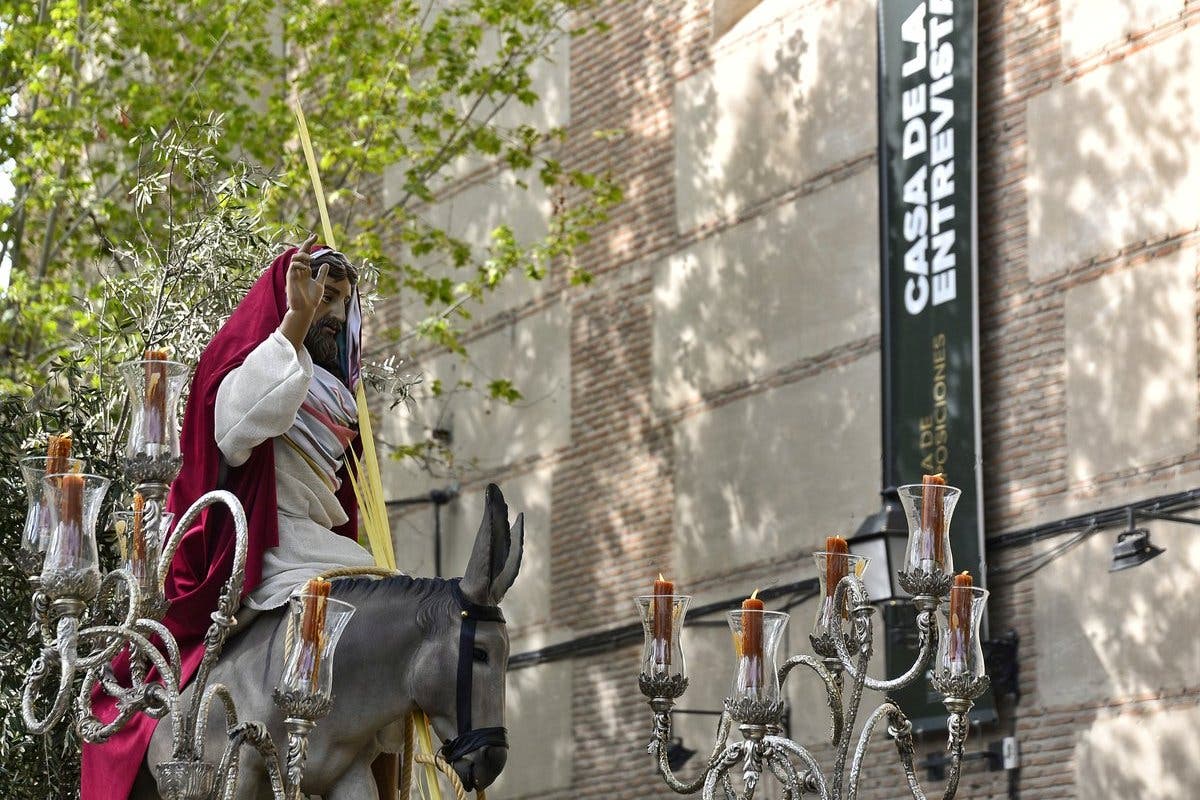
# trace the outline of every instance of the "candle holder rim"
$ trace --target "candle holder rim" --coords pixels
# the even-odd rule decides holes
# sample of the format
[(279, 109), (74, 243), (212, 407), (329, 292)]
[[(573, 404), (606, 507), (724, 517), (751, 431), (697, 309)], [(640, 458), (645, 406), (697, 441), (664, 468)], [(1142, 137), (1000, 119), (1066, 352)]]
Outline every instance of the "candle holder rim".
[(971, 592), (976, 598), (985, 598), (990, 595), (990, 591), (984, 587), (973, 585), (969, 587), (957, 587), (951, 586), (950, 591), (962, 591), (965, 589)]
[(766, 616), (788, 618), (791, 616), (790, 612), (771, 610), (760, 610), (736, 608), (738, 609), (730, 609), (726, 612), (732, 617), (740, 616), (745, 613), (760, 614)]
[(183, 362), (166, 359), (135, 359), (122, 362), (116, 366), (120, 370), (128, 370), (135, 366), (143, 367), (150, 364), (167, 366), (169, 376), (173, 377), (177, 374), (185, 374), (190, 371), (190, 367), (187, 363)]
[[(51, 456), (41, 455), (26, 455), (19, 458), (18, 464), (32, 464), (37, 462), (46, 463), (51, 460)], [(84, 459), (72, 456), (66, 459), (68, 463), (77, 463), (82, 465), (86, 463)], [(65, 474), (63, 473), (52, 473), (55, 474)], [(74, 473), (78, 475), (83, 473)]]
[[(353, 612), (358, 609), (355, 605), (346, 601), (327, 596), (323, 596), (327, 606), (327, 611), (331, 605), (340, 612)], [(320, 597), (316, 594), (302, 592), (293, 594), (289, 598), (289, 600), (301, 600), (308, 597)]]
[(652, 600), (656, 598), (665, 597), (680, 599), (693, 599), (694, 595), (680, 594), (649, 594), (647, 595), (637, 595), (633, 598), (636, 600)]
[(872, 557), (850, 552), (836, 552), (824, 550), (812, 551), (812, 556), (831, 555), (838, 555), (843, 556), (851, 560), (870, 562)]
[(897, 489), (898, 493), (903, 493), (907, 490), (913, 491), (918, 490), (924, 491), (926, 486), (934, 486), (947, 493), (952, 493), (957, 495), (962, 493), (962, 489), (958, 487), (947, 484), (943, 485), (933, 484), (913, 483), (900, 485)]
[(77, 472), (58, 472), (45, 474), (42, 478), (43, 485), (54, 485), (50, 483), (51, 479), (69, 476), (75, 476), (87, 479), (93, 479), (94, 481), (101, 482), (111, 485), (112, 479), (106, 476), (95, 473)]

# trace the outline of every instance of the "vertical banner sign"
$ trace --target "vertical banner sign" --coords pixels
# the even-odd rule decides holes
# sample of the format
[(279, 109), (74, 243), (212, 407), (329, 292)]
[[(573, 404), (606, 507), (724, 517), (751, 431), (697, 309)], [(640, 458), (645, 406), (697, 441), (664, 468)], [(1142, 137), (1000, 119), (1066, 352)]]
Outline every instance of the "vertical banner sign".
[(952, 521), (951, 540), (956, 571), (969, 570), (979, 586), (986, 580), (982, 541), (977, 300), (975, 106), (976, 0), (878, 0), (879, 155), (882, 275), (884, 487), (920, 482), (922, 474), (944, 473), (948, 483), (963, 490)]

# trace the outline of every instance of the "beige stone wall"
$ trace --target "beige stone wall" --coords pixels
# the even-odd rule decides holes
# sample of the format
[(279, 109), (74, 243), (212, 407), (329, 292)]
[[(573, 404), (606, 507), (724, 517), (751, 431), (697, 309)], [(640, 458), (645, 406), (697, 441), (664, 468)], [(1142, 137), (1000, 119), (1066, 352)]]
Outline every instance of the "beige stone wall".
[(1036, 281), (1073, 267), (1091, 257), (1111, 255), (1132, 244), (1193, 229), (1200, 221), (1200, 194), (1194, 190), (1200, 180), (1200, 83), (1196, 79), (1200, 32), (1189, 30), (1096, 68), (1074, 80), (1054, 86), (1031, 99), (1028, 108), (1029, 146), (1029, 270)]
[(1154, 543), (1169, 551), (1144, 567), (1108, 574), (1113, 539), (1108, 536), (1095, 536), (1036, 574), (1034, 590), (1035, 599), (1034, 622), (1039, 641), (1045, 642), (1035, 678), (1039, 702), (1046, 706), (1103, 703), (1109, 699), (1145, 696), (1161, 690), (1185, 690), (1195, 685), (1195, 675), (1200, 673), (1200, 642), (1195, 635), (1195, 615), (1188, 602), (1179, 602), (1200, 592), (1200, 540), (1191, 526), (1165, 522), (1148, 523)]
[(1104, 275), (1096, 280), (1067, 289), (1065, 303), (1068, 472), (1072, 481), (1085, 481), (1100, 474), (1127, 470), (1188, 453), (1195, 448), (1200, 407), (1197, 390), (1196, 301), (1197, 251), (1184, 250), (1142, 265)]
[[(755, 394), (684, 418), (675, 428), (675, 572), (688, 583), (715, 573), (726, 574), (749, 565), (777, 559), (802, 560), (834, 533), (849, 534), (877, 506), (879, 450), (878, 358), (873, 354), (846, 365), (785, 386)], [(808, 570), (806, 558), (800, 568)]]
[(1078, 737), (1075, 752), (1076, 759), (1075, 776), (1078, 797), (1105, 800), (1134, 797), (1150, 800), (1170, 800), (1193, 796), (1200, 781), (1200, 739), (1195, 732), (1200, 726), (1200, 709), (1190, 708), (1147, 714), (1111, 714), (1099, 719)]
[[(680, 406), (734, 383), (758, 381), (800, 359), (817, 356), (837, 347), (869, 336), (879, 331), (878, 274), (877, 181), (871, 171), (863, 171), (826, 189), (801, 196), (747, 222), (727, 228), (671, 255), (655, 270), (654, 382), (656, 404), (666, 408)], [(851, 218), (861, 224), (846, 225)]]
[(747, 210), (875, 147), (874, 63), (861, 54), (875, 52), (874, 5), (866, 0), (844, 0), (836, 4), (766, 0), (741, 21), (739, 37), (727, 37), (713, 53), (711, 64), (676, 83), (674, 92), (675, 198), (679, 231), (742, 216)]
[[(646, 591), (660, 569), (703, 602), (736, 601), (753, 589), (811, 577), (808, 552), (831, 532), (851, 532), (877, 505), (880, 435), (873, 2), (763, 2), (601, 4), (610, 34), (573, 41), (548, 114), (569, 124), (568, 168), (614, 170), (627, 198), (579, 255), (595, 283), (572, 288), (558, 275), (539, 287), (510, 289), (471, 332), (472, 362), (426, 353), (420, 365), (443, 380), (512, 377), (530, 402), (509, 409), (462, 395), (449, 405), (464, 496), (446, 511), (447, 564), (456, 570), (477, 523), (482, 486), (495, 479), (527, 517), (528, 559), (509, 603), (517, 653), (633, 622), (631, 595)], [(1196, 318), (1200, 74), (1197, 0), (1001, 0), (979, 4), (979, 230), (983, 453), (987, 535), (994, 537), (1055, 519), (1200, 486), (1200, 395)], [(1014, 730), (1023, 747), (1020, 796), (1037, 798), (1184, 797), (1195, 783), (1197, 635), (1185, 603), (1200, 579), (1200, 552), (1193, 529), (1157, 522), (1149, 527), (1167, 554), (1135, 571), (1106, 572), (1115, 530), (1091, 535), (1037, 570), (1068, 538), (991, 549), (991, 631), (1020, 633), (1021, 701), (1000, 700), (1001, 724), (972, 732), (972, 752)], [(509, 686), (510, 765), (493, 798), (668, 798), (643, 751), (650, 717), (635, 689), (635, 646), (514, 670)], [(466, 164), (434, 214), (460, 225), (474, 243), (500, 220), (537, 234), (546, 212)], [(685, 633), (693, 682), (682, 707), (715, 710), (729, 687), (728, 634), (718, 613), (695, 621)], [(829, 761), (819, 686), (798, 671), (791, 693), (793, 732)], [(875, 744), (863, 800), (891, 799), (900, 776), (889, 741)], [(1008, 798), (1008, 776), (971, 761), (958, 796), (986, 800)], [(426, 508), (403, 516), (401, 551), (428, 565), (430, 516)], [(380, 427), (402, 440), (442, 419), (431, 405)], [(704, 751), (715, 719), (681, 715), (677, 730), (689, 747)], [(388, 491), (402, 497), (445, 482), (393, 468)], [(805, 653), (811, 607), (794, 607), (789, 650)], [(929, 736), (922, 754), (942, 746)]]

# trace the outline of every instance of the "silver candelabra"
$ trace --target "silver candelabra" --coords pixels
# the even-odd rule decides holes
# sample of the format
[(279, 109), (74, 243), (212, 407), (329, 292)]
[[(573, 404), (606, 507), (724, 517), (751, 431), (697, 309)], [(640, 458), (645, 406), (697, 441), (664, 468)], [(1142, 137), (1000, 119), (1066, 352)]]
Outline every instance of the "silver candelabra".
[[(824, 800), (856, 799), (868, 747), (876, 729), (885, 719), (914, 800), (927, 800), (914, 771), (913, 725), (896, 703), (886, 697), (868, 716), (856, 741), (851, 741), (865, 690), (890, 693), (928, 675), (948, 711), (948, 768), (943, 800), (955, 797), (973, 702), (989, 688), (979, 635), (988, 592), (973, 586), (969, 576), (954, 577), (948, 530), (959, 489), (932, 482), (899, 488), (909, 527), (906, 562), (897, 577), (917, 610), (920, 649), (909, 670), (888, 681), (867, 676), (873, 649), (872, 606), (862, 579), (868, 559), (848, 553), (842, 540), (828, 539), (826, 550), (814, 554), (820, 586), (818, 610), (810, 639), (815, 656), (796, 655), (777, 665), (775, 653), (790, 615), (767, 610), (754, 598), (728, 614), (734, 644), (735, 676), (718, 725), (714, 745), (703, 771), (689, 783), (676, 778), (668, 762), (673, 706), (689, 687), (680, 635), (690, 596), (673, 594), (673, 585), (656, 583), (656, 594), (636, 598), (646, 634), (639, 685), (653, 713), (653, 731), (648, 750), (668, 787), (678, 794), (702, 793), (703, 800), (713, 800), (719, 789), (724, 800), (752, 800), (765, 769), (781, 783), (785, 800), (797, 800), (808, 793)], [(782, 735), (785, 709), (782, 690), (791, 672), (800, 665), (809, 669), (824, 686), (831, 725), (829, 739), (835, 754), (831, 772), (824, 770), (807, 747)], [(733, 772), (741, 764), (741, 790), (734, 786)], [(731, 728), (736, 724), (742, 739), (730, 743)]]
[[(134, 512), (116, 512), (118, 535), (123, 539), (123, 567), (101, 574), (95, 536), (96, 525), (109, 480), (85, 473), (79, 460), (52, 461), (32, 456), (21, 462), (30, 502), (19, 561), (33, 584), (34, 635), (41, 635), (42, 649), (26, 677), (22, 702), (23, 722), (33, 734), (44, 735), (67, 716), (71, 696), (75, 697), (74, 723), (84, 742), (104, 743), (140, 713), (170, 724), (172, 755), (154, 768), (159, 792), (169, 800), (232, 799), (236, 792), (241, 748), (254, 747), (265, 762), (275, 799), (299, 799), (310, 730), (330, 709), (331, 662), (336, 643), (354, 607), (331, 599), (315, 640), (321, 669), (308, 669), (298, 648), (314, 646), (299, 635), (289, 636), (286, 669), (273, 697), (286, 718), (287, 748), (283, 761), (263, 723), (239, 720), (234, 698), (223, 684), (210, 682), (211, 672), (236, 621), (244, 579), (247, 551), (247, 522), (241, 503), (228, 491), (213, 491), (202, 496), (181, 516), (170, 536), (171, 515), (163, 510), (168, 487), (181, 467), (176, 408), (189, 369), (183, 364), (152, 358), (122, 365), (130, 391), (133, 412), (124, 460), (125, 475), (137, 488)], [(206, 508), (224, 503), (232, 517), (236, 540), (232, 574), (225, 583), (204, 640), (203, 655), (190, 684), (192, 696), (185, 699), (179, 645), (161, 620), (170, 606), (164, 595), (164, 579), (183, 534)], [(208, 717), (218, 700), (225, 717), (227, 741), (217, 761), (206, 759), (205, 742)], [(93, 695), (101, 692), (115, 699), (116, 717), (105, 723), (93, 713)], [(305, 598), (298, 594), (289, 605), (289, 631), (300, 631)], [(128, 654), (128, 678), (120, 681), (110, 665), (121, 652)], [(124, 608), (119, 620), (105, 624), (107, 610)]]

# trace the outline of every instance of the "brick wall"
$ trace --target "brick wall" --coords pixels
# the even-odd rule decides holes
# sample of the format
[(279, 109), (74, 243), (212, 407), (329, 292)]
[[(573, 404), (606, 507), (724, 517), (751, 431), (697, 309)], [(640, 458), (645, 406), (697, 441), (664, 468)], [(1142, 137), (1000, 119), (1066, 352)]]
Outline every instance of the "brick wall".
[[(825, 2), (761, 5), (715, 43), (711, 41), (711, 4), (706, 0), (666, 0), (648, 3), (603, 3), (595, 10), (612, 26), (609, 34), (576, 40), (570, 52), (570, 138), (563, 155), (568, 168), (615, 171), (628, 197), (580, 254), (581, 265), (596, 275), (592, 286), (572, 288), (553, 276), (547, 291), (498, 323), (504, 326), (556, 303), (569, 307), (570, 432), (568, 445), (467, 479), (466, 492), (488, 479), (511, 478), (550, 467), (549, 639), (566, 639), (630, 621), (630, 596), (647, 590), (653, 572), (677, 573), (680, 506), (678, 437), (684, 421), (791, 387), (795, 392), (879, 352), (878, 327), (802, 358), (777, 360), (680, 401), (663, 401), (655, 390), (656, 282), (665, 259), (723, 235), (876, 169), (875, 144), (851, 147), (842, 159), (795, 170), (796, 179), (756, 195), (751, 186), (726, 214), (684, 224), (680, 180), (679, 84), (712, 67), (723, 53), (754, 46), (764, 29), (789, 28), (807, 14), (861, 13), (864, 4)], [(1089, 408), (1090, 399), (1068, 394), (1070, 290), (1182, 254), (1194, 263), (1200, 240), (1196, 225), (1167, 221), (1166, 228), (1031, 276), (1032, 234), (1031, 197), (1045, 198), (1031, 180), (1031, 102), (1114, 66), (1144, 51), (1167, 46), (1200, 22), (1200, 2), (1193, 0), (1130, 22), (1131, 32), (1099, 49), (1080, 48), (1075, 28), (1065, 35), (1062, 20), (1078, 26), (1078, 0), (992, 0), (980, 3), (978, 59), (979, 253), (984, 493), (989, 537), (1073, 513), (1200, 485), (1200, 448), (1195, 440), (1126, 467), (1076, 475), (1068, 411)], [(1058, 643), (1038, 638), (1048, 611), (1046, 584), (1025, 569), (1060, 540), (990, 552), (992, 631), (1016, 630), (1020, 637), (1021, 700), (1000, 700), (1001, 722), (971, 735), (969, 751), (1013, 732), (1021, 742), (1023, 767), (1017, 776), (987, 771), (979, 760), (965, 767), (959, 798), (1070, 798), (1098, 796), (1095, 776), (1079, 774), (1100, 723), (1200, 709), (1200, 687), (1192, 677), (1172, 678), (1169, 654), (1147, 687), (1060, 704), (1038, 686)], [(517, 775), (497, 797), (630, 798), (669, 797), (643, 752), (650, 719), (635, 685), (636, 648), (571, 662), (571, 706), (538, 712), (571, 716), (572, 743), (552, 758), (567, 759), (570, 784), (528, 793)], [(691, 589), (712, 599), (737, 595), (753, 581), (794, 580), (812, 573), (803, 557), (820, 531), (793, 536), (758, 561), (700, 564)], [(860, 795), (865, 800), (906, 797), (899, 767), (881, 736)], [(810, 30), (798, 47), (798, 66), (818, 82), (837, 82), (844, 66)], [(850, 480), (857, 469), (839, 465), (828, 474), (831, 484)], [(874, 62), (874, 51), (853, 44), (847, 58)], [(1086, 176), (1094, 169), (1082, 151), (1071, 168)], [(616, 138), (593, 138), (593, 131), (621, 129)], [(1121, 585), (1113, 583), (1113, 603), (1126, 603)], [(874, 511), (875, 496), (864, 496), (860, 511)], [(823, 135), (839, 137), (835, 122), (826, 121)], [(921, 744), (923, 753), (942, 746), (933, 738)], [(1086, 126), (1087, 120), (1063, 119), (1060, 124)], [(1132, 102), (1114, 90), (1113, 103)], [(485, 319), (478, 335), (496, 329)], [(831, 753), (816, 748), (824, 764)]]

